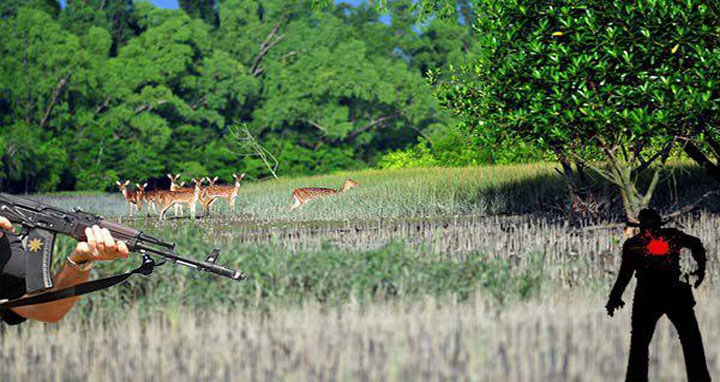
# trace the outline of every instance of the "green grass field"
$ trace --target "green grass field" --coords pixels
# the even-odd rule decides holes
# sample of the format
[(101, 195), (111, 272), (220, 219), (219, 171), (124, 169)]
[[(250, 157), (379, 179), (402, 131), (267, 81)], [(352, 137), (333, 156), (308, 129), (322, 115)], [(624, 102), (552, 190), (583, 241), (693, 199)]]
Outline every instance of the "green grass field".
[[(192, 221), (187, 217), (160, 222), (153, 216), (128, 219), (120, 194), (56, 194), (36, 196), (46, 202), (67, 208), (78, 206), (137, 227), (177, 243), (182, 255), (201, 258), (214, 246), (223, 249), (219, 262), (245, 270), (249, 280), (237, 283), (171, 265), (160, 267), (154, 275), (84, 298), (60, 324), (47, 325), (35, 323), (5, 328), (0, 341), (0, 380), (339, 380), (447, 380), (622, 380), (629, 341), (629, 317), (633, 283), (625, 294), (626, 308), (613, 318), (604, 315), (604, 300), (618, 268), (622, 234), (620, 228), (593, 230), (567, 224), (563, 210), (568, 191), (551, 163), (538, 165), (369, 171), (243, 184), (234, 214), (222, 204), (211, 216)], [(709, 259), (707, 281), (697, 292), (699, 317), (712, 374), (720, 373), (715, 316), (720, 306), (710, 301), (717, 293), (720, 218), (710, 200), (701, 210), (678, 219), (671, 223), (704, 240)], [(662, 320), (651, 349), (651, 379), (676, 380), (684, 375), (681, 351), (672, 327)], [(713, 186), (698, 169), (678, 164), (673, 180), (693, 186), (675, 188), (670, 177), (658, 189), (659, 206), (682, 205)], [(343, 195), (312, 201), (297, 211), (289, 212), (291, 189), (298, 187), (339, 187), (347, 174), (362, 185)], [(134, 260), (96, 266), (93, 277), (119, 272), (139, 262)], [(612, 194), (610, 186), (597, 180), (593, 188), (601, 198)], [(57, 253), (67, 253), (74, 243), (66, 238), (57, 243)], [(684, 256), (683, 267), (690, 269), (693, 264)]]

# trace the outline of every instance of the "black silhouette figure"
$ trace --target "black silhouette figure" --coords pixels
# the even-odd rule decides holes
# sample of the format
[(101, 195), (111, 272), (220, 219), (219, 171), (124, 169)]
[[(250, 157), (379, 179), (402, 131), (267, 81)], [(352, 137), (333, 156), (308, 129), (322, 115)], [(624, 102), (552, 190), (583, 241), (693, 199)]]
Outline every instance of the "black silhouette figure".
[(699, 268), (690, 274), (699, 276), (694, 284), (697, 289), (705, 277), (706, 254), (704, 247), (699, 239), (674, 228), (661, 228), (664, 223), (659, 215), (654, 209), (642, 209), (639, 215), (640, 233), (626, 240), (623, 247), (621, 268), (606, 306), (608, 314), (613, 317), (613, 311), (625, 305), (621, 297), (633, 274), (636, 273), (637, 283), (634, 298), (631, 322), (632, 329), (630, 351), (626, 377), (626, 381), (648, 381), (648, 349), (658, 319), (665, 313), (677, 330), (683, 349), (687, 375), (689, 381), (710, 381), (700, 332), (693, 308), (695, 304), (690, 284), (681, 280), (679, 260), (681, 248), (689, 248)]

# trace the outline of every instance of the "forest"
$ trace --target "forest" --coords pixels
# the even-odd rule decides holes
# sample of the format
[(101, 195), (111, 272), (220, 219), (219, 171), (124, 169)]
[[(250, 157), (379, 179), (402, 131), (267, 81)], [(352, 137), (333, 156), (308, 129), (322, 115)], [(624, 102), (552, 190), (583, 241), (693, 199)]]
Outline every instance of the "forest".
[(160, 9), (147, 2), (90, 0), (69, 2), (63, 9), (56, 0), (10, 0), (0, 8), (0, 152), (0, 190), (23, 193), (62, 190), (111, 190), (118, 179), (164, 181), (166, 173), (181, 172), (190, 176), (214, 175), (227, 180), (233, 172), (244, 172), (254, 181), (271, 175), (267, 165), (244, 140), (248, 136), (272, 156), (279, 175), (317, 174), (379, 165), (394, 166), (408, 160), (401, 150), (411, 148), (410, 157), (421, 157), (421, 151), (443, 152), (430, 158), (431, 164), (458, 165), (497, 161), (528, 160), (526, 154), (493, 156), (490, 150), (468, 151), (455, 121), (430, 92), (428, 70), (468, 60), (475, 49), (473, 30), (468, 24), (439, 18), (420, 25), (405, 12), (410, 2), (394, 2), (384, 14), (372, 5), (333, 4), (321, 10), (309, 2), (227, 0), (218, 2), (184, 1), (180, 10)]

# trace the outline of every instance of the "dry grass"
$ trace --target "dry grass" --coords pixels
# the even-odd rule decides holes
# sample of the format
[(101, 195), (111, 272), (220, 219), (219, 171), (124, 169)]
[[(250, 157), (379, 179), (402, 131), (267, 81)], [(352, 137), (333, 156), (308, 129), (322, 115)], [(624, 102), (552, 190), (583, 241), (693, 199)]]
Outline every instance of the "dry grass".
[[(130, 381), (347, 380), (607, 381), (623, 379), (629, 342), (631, 287), (624, 293), (628, 306), (612, 319), (604, 313), (605, 298), (619, 266), (620, 229), (590, 231), (570, 227), (559, 218), (538, 216), (538, 212), (556, 212), (563, 202), (566, 190), (550, 163), (537, 165), (380, 171), (366, 171), (350, 174), (363, 185), (340, 197), (314, 201), (292, 215), (287, 209), (292, 187), (339, 186), (345, 174), (293, 179), (244, 185), (237, 215), (221, 209), (218, 217), (196, 221), (176, 220), (159, 224), (155, 219), (122, 220), (177, 243), (184, 254), (202, 256), (212, 244), (223, 248), (221, 262), (254, 272), (254, 278), (238, 285), (166, 267), (152, 277), (86, 299), (58, 326), (29, 323), (16, 327), (0, 327), (0, 379), (37, 381), (96, 380)], [(403, 259), (410, 265), (432, 260), (449, 269), (467, 259), (511, 264), (512, 275), (538, 276), (544, 281), (529, 301), (509, 298), (500, 305), (487, 291), (510, 295), (518, 291), (481, 281), (467, 300), (458, 303), (451, 295), (434, 300), (429, 287), (409, 296), (387, 293), (359, 303), (356, 293), (340, 293), (334, 304), (318, 302), (326, 285), (347, 292), (366, 284), (403, 285), (413, 279), (394, 268), (393, 259)], [(712, 375), (720, 375), (720, 354), (714, 345), (720, 342), (720, 289), (716, 287), (720, 271), (720, 215), (702, 212), (672, 223), (704, 241), (709, 257), (707, 281), (696, 295), (698, 316)], [(681, 348), (674, 329), (662, 318), (651, 345), (650, 380), (681, 381), (685, 375)], [(46, 199), (63, 207), (77, 206), (111, 216), (124, 207), (117, 195), (81, 196), (63, 195)], [(664, 207), (667, 195), (688, 199), (712, 186), (701, 182), (683, 182), (681, 192), (659, 189), (658, 199)], [(128, 265), (109, 264), (95, 269), (101, 273)], [(377, 250), (391, 242), (404, 242), (405, 247)], [(363, 264), (384, 259), (372, 272)], [(495, 213), (533, 214), (517, 216), (486, 216)], [(59, 245), (66, 250), (72, 243), (62, 240)], [(130, 306), (138, 310), (128, 313), (120, 308)]]
[[(238, 311), (206, 315), (172, 311), (141, 322), (131, 314), (107, 327), (87, 326), (72, 322), (46, 326), (35, 324), (5, 329), (0, 345), (0, 380), (57, 381), (129, 381), (360, 380), (595, 381), (621, 380), (624, 375), (629, 339), (629, 308), (611, 318), (603, 312), (604, 299), (600, 295), (559, 292), (546, 300), (516, 304), (499, 312), (492, 309), (480, 298), (460, 304), (427, 301), (410, 304), (376, 304), (365, 307), (351, 303), (336, 309), (327, 309), (317, 306), (274, 310), (269, 315)], [(684, 379), (683, 356), (676, 332), (664, 317), (660, 322), (651, 345), (650, 380), (673, 381)], [(720, 305), (718, 293), (701, 289), (697, 310), (712, 375), (719, 375)]]

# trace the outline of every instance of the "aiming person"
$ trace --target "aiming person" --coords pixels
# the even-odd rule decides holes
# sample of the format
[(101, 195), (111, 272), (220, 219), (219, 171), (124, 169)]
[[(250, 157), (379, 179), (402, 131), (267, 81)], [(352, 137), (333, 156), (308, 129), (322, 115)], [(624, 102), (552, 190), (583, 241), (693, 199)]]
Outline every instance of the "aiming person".
[[(115, 241), (108, 230), (94, 226), (85, 230), (87, 241), (78, 243), (75, 249), (68, 257), (64, 266), (54, 277), (54, 286), (58, 289), (79, 284), (88, 280), (90, 271), (95, 261), (102, 260), (110, 260), (128, 257), (128, 249), (125, 243), (121, 241)], [(0, 299), (15, 299), (21, 297), (25, 294), (25, 250), (20, 240), (12, 231), (12, 226), (9, 220), (0, 215)], [(80, 297), (72, 297), (46, 303), (6, 309), (0, 309), (0, 317), (6, 324), (15, 325), (21, 323), (28, 319), (46, 322), (56, 322), (63, 318)]]
[(648, 381), (648, 349), (657, 321), (663, 314), (667, 315), (677, 330), (683, 349), (687, 375), (689, 381), (710, 381), (700, 332), (693, 308), (695, 304), (690, 284), (681, 280), (679, 260), (681, 248), (689, 248), (698, 266), (697, 270), (690, 274), (699, 276), (694, 284), (696, 288), (701, 284), (705, 276), (706, 256), (705, 249), (699, 239), (673, 228), (662, 228), (661, 216), (654, 209), (642, 209), (639, 214), (640, 233), (626, 240), (623, 246), (622, 261), (617, 280), (611, 291), (606, 307), (608, 314), (613, 317), (613, 311), (624, 306), (622, 295), (634, 272), (637, 279), (631, 321), (631, 342), (626, 381)]

